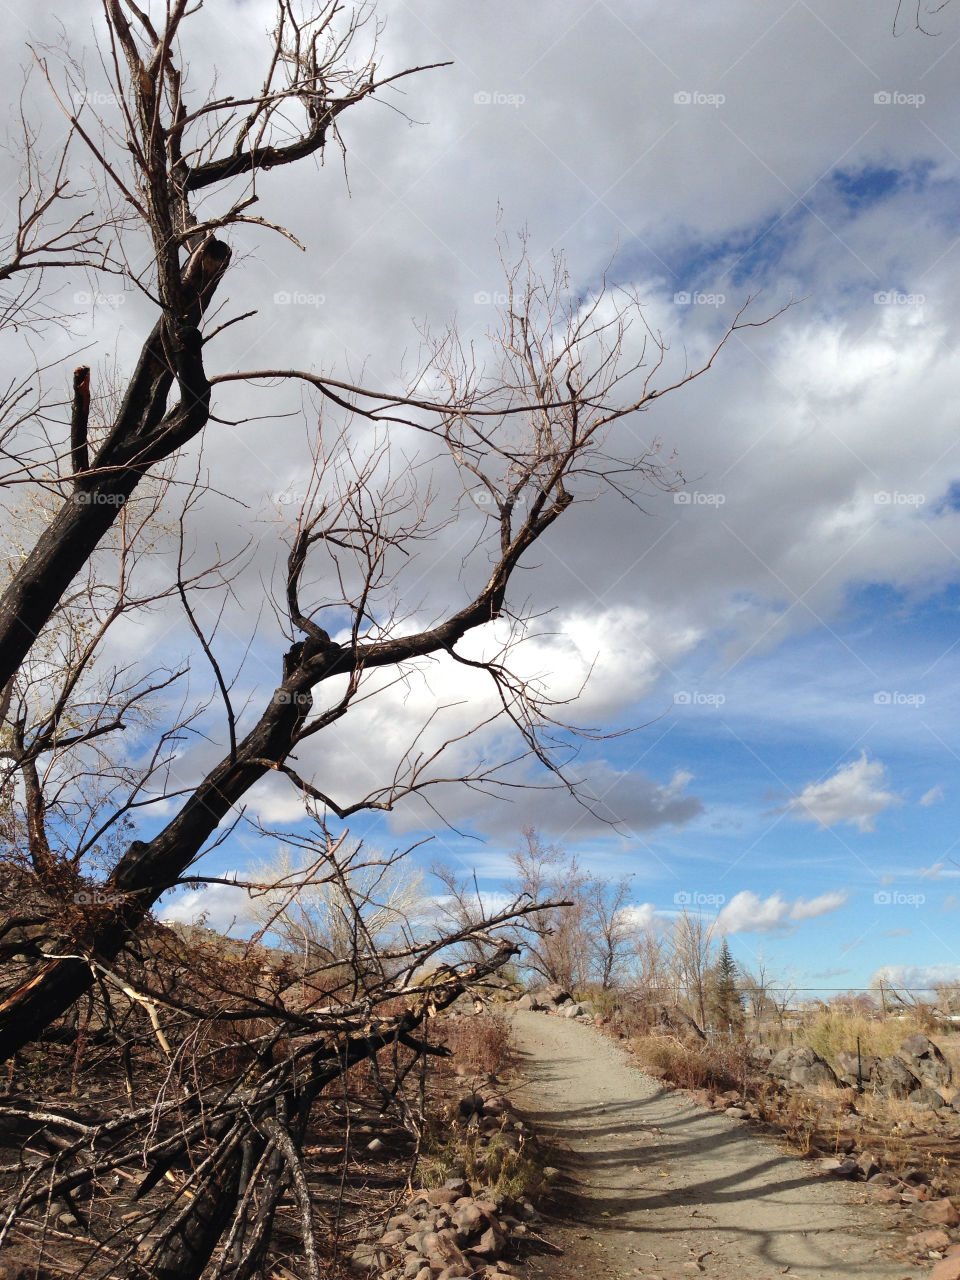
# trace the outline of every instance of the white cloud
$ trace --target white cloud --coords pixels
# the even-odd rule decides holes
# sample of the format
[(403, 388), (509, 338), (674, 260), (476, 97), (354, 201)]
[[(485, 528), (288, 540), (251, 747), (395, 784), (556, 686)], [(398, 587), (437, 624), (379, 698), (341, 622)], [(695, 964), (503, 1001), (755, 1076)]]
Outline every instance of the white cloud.
[(878, 760), (869, 760), (864, 752), (859, 759), (841, 767), (836, 773), (823, 781), (809, 783), (800, 794), (789, 801), (783, 808), (798, 820), (812, 821), (823, 827), (830, 827), (843, 822), (855, 826), (862, 832), (874, 831), (875, 817), (892, 805), (902, 803), (902, 796), (883, 788), (886, 781), (886, 767)]
[[(164, 904), (159, 912), (159, 919), (165, 923), (175, 922), (193, 924), (203, 919), (206, 926), (219, 932), (228, 933), (235, 925), (239, 930), (250, 925), (253, 919), (250, 909), (250, 901), (246, 890), (235, 886), (220, 884), (209, 884), (198, 890), (187, 890)], [(227, 872), (223, 878), (229, 878), (233, 873)]]
[(892, 965), (880, 967), (871, 979), (871, 985), (882, 981), (887, 985), (925, 997), (933, 997), (938, 986), (957, 986), (960, 982), (960, 964), (952, 963), (937, 963), (928, 966), (906, 965)]
[(764, 900), (748, 889), (735, 895), (722, 909), (717, 918), (717, 926), (720, 931), (729, 934), (740, 932), (768, 933), (775, 932), (783, 933), (792, 932), (796, 924), (840, 909), (847, 902), (847, 892), (840, 890), (826, 892), (808, 901), (800, 897), (792, 901), (785, 900), (779, 891)]
[(919, 800), (919, 804), (924, 807), (928, 807), (945, 798), (941, 785), (935, 785), (924, 794)]

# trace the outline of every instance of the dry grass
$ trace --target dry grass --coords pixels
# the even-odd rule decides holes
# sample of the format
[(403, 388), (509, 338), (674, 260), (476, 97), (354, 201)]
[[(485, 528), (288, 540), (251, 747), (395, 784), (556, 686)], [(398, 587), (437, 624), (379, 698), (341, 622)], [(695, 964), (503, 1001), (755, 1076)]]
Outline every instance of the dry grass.
[(440, 1186), (451, 1177), (463, 1178), (472, 1183), (490, 1187), (497, 1196), (516, 1201), (537, 1196), (544, 1183), (543, 1164), (528, 1142), (504, 1131), (483, 1135), (475, 1128), (459, 1131), (445, 1127), (432, 1130), (426, 1137), (418, 1166), (419, 1181), (424, 1187)]
[(706, 1044), (685, 1043), (673, 1036), (642, 1034), (631, 1039), (630, 1048), (645, 1068), (651, 1073), (683, 1088), (692, 1089), (711, 1087), (723, 1090), (743, 1088), (747, 1066), (746, 1050), (742, 1042), (719, 1041)]
[(505, 1060), (509, 1038), (509, 1028), (503, 1015), (490, 1012), (448, 1019), (444, 1038), (453, 1055), (453, 1064), (467, 1074), (494, 1074), (499, 1071)]

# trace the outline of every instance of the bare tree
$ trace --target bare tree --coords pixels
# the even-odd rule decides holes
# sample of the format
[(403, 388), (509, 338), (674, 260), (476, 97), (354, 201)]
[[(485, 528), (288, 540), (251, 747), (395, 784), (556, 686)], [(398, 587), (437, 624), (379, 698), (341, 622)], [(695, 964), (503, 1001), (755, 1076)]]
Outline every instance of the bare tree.
[(678, 994), (682, 993), (681, 1003), (686, 1003), (702, 1028), (705, 1024), (706, 998), (709, 976), (712, 965), (715, 936), (713, 924), (705, 921), (702, 915), (689, 913), (685, 907), (674, 923), (671, 953), (671, 964)]
[[(434, 1013), (516, 954), (512, 922), (527, 917), (539, 929), (545, 966), (572, 981), (590, 970), (582, 928), (551, 933), (549, 856), (528, 846), (531, 881), (508, 907), (425, 938), (372, 939), (369, 926), (373, 889), (351, 878), (349, 857), (328, 824), (457, 782), (488, 791), (510, 784), (509, 764), (530, 755), (557, 785), (575, 790), (557, 756), (561, 706), (511, 661), (528, 620), (510, 588), (533, 547), (574, 504), (610, 491), (630, 499), (677, 479), (654, 445), (638, 447), (616, 426), (704, 372), (731, 333), (752, 326), (741, 310), (700, 366), (667, 375), (663, 340), (646, 326), (636, 295), (603, 287), (585, 298), (571, 292), (561, 258), (541, 279), (524, 250), (505, 256), (507, 298), (482, 363), (454, 330), (424, 336), (422, 364), (410, 383), (392, 393), (332, 379), (310, 369), (213, 367), (222, 330), (250, 316), (213, 316), (236, 240), (253, 232), (290, 235), (250, 212), (272, 169), (303, 162), (339, 141), (338, 118), (417, 69), (378, 73), (375, 11), (279, 0), (263, 81), (246, 92), (221, 95), (215, 80), (186, 94), (183, 79), (197, 6), (170, 0), (158, 25), (134, 0), (104, 0), (100, 50), (118, 104), (120, 127), (97, 117), (67, 51), (37, 51), (37, 67), (66, 114), (69, 144), (52, 166), (39, 166), (40, 140), (29, 134), (28, 172), (0, 283), (13, 282), (2, 313), (7, 327), (58, 322), (40, 303), (50, 274), (118, 272), (152, 309), (153, 323), (116, 391), (96, 387), (89, 368), (39, 370), (29, 347), (0, 407), (0, 485), (50, 502), (42, 531), (11, 559), (0, 603), (0, 681), (5, 779), (0, 1060), (9, 1059), (82, 1001), (124, 1053), (149, 1044), (163, 1069), (148, 1100), (128, 1072), (129, 1110), (114, 1118), (46, 1117), (57, 1155), (28, 1168), (0, 1218), (0, 1240), (38, 1204), (98, 1191), (102, 1177), (149, 1165), (135, 1196), (152, 1194), (175, 1158), (187, 1172), (175, 1195), (156, 1204), (139, 1258), (128, 1228), (98, 1236), (81, 1212), (91, 1271), (110, 1276), (246, 1277), (264, 1269), (277, 1208), (289, 1191), (303, 1213), (298, 1229), (307, 1275), (319, 1273), (314, 1225), (303, 1192), (302, 1146), (317, 1099), (354, 1064), (403, 1045), (420, 1061), (431, 1048), (415, 1034)], [(322, 835), (274, 909), (276, 921), (315, 879), (336, 887), (345, 931), (318, 968), (307, 1008), (289, 1003), (289, 975), (250, 952), (242, 984), (222, 965), (216, 988), (185, 994), (144, 948), (152, 908), (168, 890), (204, 881), (196, 861), (228, 837), (252, 786), (269, 777), (284, 779)], [(194, 452), (229, 386), (268, 391), (279, 381), (310, 391), (318, 403), (307, 494), (290, 530), (274, 603), (284, 639), (269, 691), (242, 700), (217, 632), (240, 565), (216, 555), (199, 564), (191, 548), (204, 511)], [(495, 710), (437, 737), (434, 710), (374, 786), (343, 795), (310, 762), (309, 749), (349, 715), (431, 661), (488, 681)], [(112, 634), (162, 601), (176, 602), (209, 686), (195, 707), (177, 687), (182, 639), (160, 669), (112, 666), (106, 654)], [(440, 539), (460, 502), (476, 523), (475, 546), (446, 592), (448, 605), (424, 623), (406, 597), (411, 548)], [(464, 764), (459, 748), (492, 717), (516, 734), (515, 756)], [(184, 778), (169, 759), (183, 733), (198, 723), (221, 757)], [(431, 454), (431, 472), (398, 464), (389, 432), (410, 428)], [(86, 194), (68, 184), (75, 150), (96, 179)], [(41, 413), (28, 393), (43, 373), (59, 387)], [(448, 962), (448, 951), (483, 936), (473, 964)], [(159, 566), (140, 552), (168, 536), (173, 550)], [(253, 1028), (244, 1041), (220, 1040), (225, 1023)], [(153, 818), (148, 840), (128, 828), (144, 810)], [(249, 881), (249, 894), (276, 894), (276, 884)], [(136, 722), (139, 749), (124, 748), (124, 731)], [(481, 656), (464, 639), (494, 634)]]

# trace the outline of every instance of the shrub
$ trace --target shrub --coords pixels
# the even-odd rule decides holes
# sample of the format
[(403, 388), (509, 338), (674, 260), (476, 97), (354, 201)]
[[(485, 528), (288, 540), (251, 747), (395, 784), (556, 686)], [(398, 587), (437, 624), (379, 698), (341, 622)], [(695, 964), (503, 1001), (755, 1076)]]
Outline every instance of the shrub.
[(495, 1074), (503, 1064), (509, 1039), (509, 1030), (503, 1015), (487, 1012), (471, 1016), (461, 1017), (449, 1020), (445, 1040), (452, 1053), (454, 1064), (468, 1073), (481, 1074)]

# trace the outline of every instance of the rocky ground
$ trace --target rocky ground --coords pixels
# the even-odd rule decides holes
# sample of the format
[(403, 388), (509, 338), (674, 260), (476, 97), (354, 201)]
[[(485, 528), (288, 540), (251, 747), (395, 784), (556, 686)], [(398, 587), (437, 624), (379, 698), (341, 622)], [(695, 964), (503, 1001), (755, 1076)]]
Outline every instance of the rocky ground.
[(824, 1165), (795, 1158), (771, 1139), (753, 1133), (743, 1115), (713, 1113), (637, 1071), (623, 1050), (579, 1017), (549, 1018), (530, 1011), (514, 1010), (510, 1016), (525, 1081), (514, 1099), (537, 1131), (566, 1148), (565, 1175), (545, 1233), (563, 1252), (527, 1260), (529, 1272), (549, 1277), (673, 1277), (700, 1274), (756, 1280), (786, 1275), (822, 1280), (869, 1276), (870, 1280), (916, 1280), (931, 1273), (935, 1280), (958, 1280), (960, 1260), (947, 1229), (936, 1220), (954, 1207), (929, 1196), (922, 1186), (905, 1187), (881, 1174), (878, 1184), (839, 1182)]

